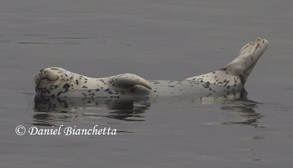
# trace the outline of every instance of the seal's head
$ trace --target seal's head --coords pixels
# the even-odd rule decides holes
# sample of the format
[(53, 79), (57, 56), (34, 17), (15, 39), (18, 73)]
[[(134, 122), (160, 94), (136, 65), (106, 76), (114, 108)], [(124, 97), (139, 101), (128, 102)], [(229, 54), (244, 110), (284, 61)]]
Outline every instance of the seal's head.
[(62, 68), (56, 67), (51, 67), (49, 68), (41, 69), (40, 71), (36, 73), (35, 78), (35, 89), (37, 94), (42, 95), (49, 95), (57, 93), (65, 89), (64, 88), (64, 87), (67, 88), (70, 86), (67, 86), (73, 78), (73, 74), (69, 72)]

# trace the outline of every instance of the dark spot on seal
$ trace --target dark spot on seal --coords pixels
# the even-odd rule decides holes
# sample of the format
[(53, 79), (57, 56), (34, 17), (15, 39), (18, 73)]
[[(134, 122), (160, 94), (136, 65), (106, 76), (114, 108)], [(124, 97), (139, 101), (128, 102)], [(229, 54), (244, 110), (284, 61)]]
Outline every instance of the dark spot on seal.
[(67, 84), (67, 83), (63, 85), (63, 88), (69, 88), (70, 87), (69, 84)]
[(207, 83), (203, 84), (204, 89), (205, 88), (209, 88), (210, 84), (210, 82), (205, 82)]
[(83, 86), (82, 88), (89, 88), (87, 86)]
[(50, 85), (50, 90), (52, 90), (58, 88), (58, 85)]
[(134, 87), (133, 90), (132, 88), (130, 92), (134, 94), (136, 90), (135, 89)]
[(245, 81), (243, 76), (241, 75), (239, 75), (241, 83), (242, 84), (244, 85)]
[(95, 89), (95, 91), (100, 91), (100, 89)]
[(76, 85), (78, 85), (78, 80), (74, 81), (76, 82)]

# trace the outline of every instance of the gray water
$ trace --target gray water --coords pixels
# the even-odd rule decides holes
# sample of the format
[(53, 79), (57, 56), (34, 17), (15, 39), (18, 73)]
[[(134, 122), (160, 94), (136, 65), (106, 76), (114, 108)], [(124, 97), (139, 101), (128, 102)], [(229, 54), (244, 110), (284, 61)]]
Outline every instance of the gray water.
[[(25, 167), (121, 167), (129, 168), (146, 167), (156, 167), (245, 168), (249, 167), (280, 168), (292, 167), (293, 149), (293, 107), (292, 102), (293, 82), (292, 77), (293, 1), (285, 0), (236, 1), (228, 0), (223, 1), (213, 0), (127, 0), (123, 1), (113, 0), (31, 0), (25, 1), (1, 0), (0, 11), (0, 127), (1, 134), (0, 145), (0, 167), (10, 168)], [(89, 76), (100, 77), (129, 72), (137, 74), (147, 79), (162, 79), (177, 80), (211, 71), (220, 68), (237, 56), (239, 50), (245, 43), (255, 40), (258, 35), (270, 41), (269, 48), (256, 66), (246, 84), (247, 98), (236, 100), (217, 100), (210, 98), (187, 100), (178, 100), (170, 99), (151, 102), (147, 101), (131, 102), (102, 102), (98, 105), (90, 104), (76, 104), (66, 108), (49, 109), (44, 101), (45, 110), (34, 101), (34, 90), (33, 77), (38, 70), (45, 67), (57, 66)], [(118, 129), (117, 136), (67, 136), (63, 135), (45, 136), (16, 135), (15, 129), (18, 124), (26, 127), (49, 128), (62, 125), (83, 128), (91, 128), (96, 125)]]

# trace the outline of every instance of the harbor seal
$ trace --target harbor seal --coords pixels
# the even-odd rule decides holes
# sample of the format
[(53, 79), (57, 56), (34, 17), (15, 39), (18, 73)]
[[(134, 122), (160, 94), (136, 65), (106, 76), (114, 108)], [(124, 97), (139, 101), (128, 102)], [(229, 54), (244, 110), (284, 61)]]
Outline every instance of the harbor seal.
[(198, 95), (207, 96), (211, 95), (216, 96), (225, 96), (234, 95), (244, 89), (245, 83), (249, 75), (259, 59), (268, 47), (268, 41), (262, 38), (258, 38), (253, 42), (248, 43), (241, 48), (239, 55), (231, 62), (222, 68), (218, 70), (205, 74), (192, 77), (179, 81), (172, 80), (168, 81), (164, 80), (148, 80), (148, 81), (137, 75), (129, 73), (121, 74), (113, 76), (100, 78), (93, 78), (71, 72), (59, 67), (53, 67), (42, 69), (35, 75), (35, 90), (37, 96), (54, 98), (57, 97), (83, 97), (87, 99), (106, 98), (115, 98), (115, 99), (143, 97), (151, 98), (183, 96), (189, 96)]

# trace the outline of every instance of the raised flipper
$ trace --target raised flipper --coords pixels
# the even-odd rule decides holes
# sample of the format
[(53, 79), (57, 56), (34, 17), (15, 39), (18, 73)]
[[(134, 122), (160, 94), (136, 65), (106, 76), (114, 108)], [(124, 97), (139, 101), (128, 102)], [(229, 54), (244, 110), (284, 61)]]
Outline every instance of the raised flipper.
[(259, 59), (268, 47), (268, 41), (259, 37), (258, 37), (255, 42), (251, 42), (242, 47), (242, 49), (240, 51), (239, 56), (232, 61), (224, 67), (228, 70), (227, 71), (235, 75), (240, 76), (244, 83), (245, 83), (248, 77)]
[(259, 59), (268, 47), (268, 41), (264, 39), (262, 39), (258, 37), (255, 42), (251, 42), (243, 46), (240, 51), (239, 56), (232, 61), (223, 68), (219, 70), (205, 74), (185, 79), (188, 80), (194, 80), (204, 82), (208, 82), (213, 84), (229, 86), (230, 85), (244, 85), (249, 75)]
[(140, 85), (145, 87), (149, 89), (151, 89), (151, 87), (149, 83), (144, 79), (134, 74), (126, 73), (125, 74), (121, 74), (110, 77), (109, 84), (114, 87), (124, 88), (128, 88), (133, 87), (136, 85)]

